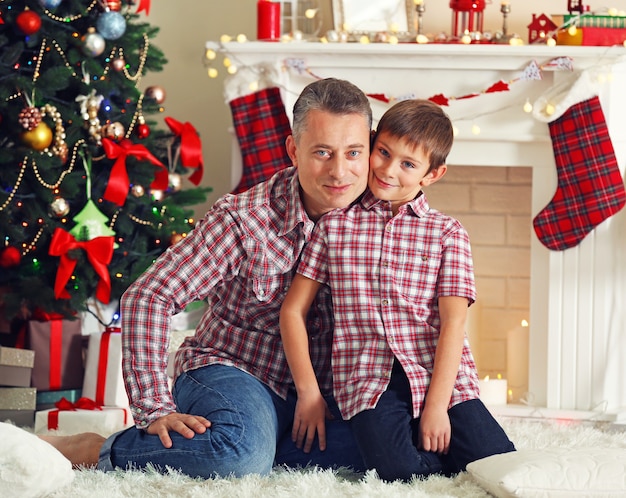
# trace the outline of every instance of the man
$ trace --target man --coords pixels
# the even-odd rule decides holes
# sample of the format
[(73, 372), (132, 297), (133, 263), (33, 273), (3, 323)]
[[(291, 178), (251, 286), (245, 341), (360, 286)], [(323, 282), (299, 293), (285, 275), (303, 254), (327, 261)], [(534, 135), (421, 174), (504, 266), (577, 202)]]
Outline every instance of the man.
[[(188, 236), (163, 254), (126, 292), (121, 301), (124, 376), (136, 426), (104, 439), (94, 434), (60, 437), (44, 437), (76, 465), (96, 465), (104, 471), (119, 467), (143, 468), (147, 465), (178, 468), (188, 475), (206, 477), (268, 473), (274, 464), (336, 466), (348, 466), (361, 471), (364, 467), (348, 426), (342, 421), (332, 397), (330, 358), (333, 319), (329, 291), (320, 292), (308, 320), (312, 361), (335, 418), (328, 423), (326, 449), (305, 454), (290, 439), (296, 396), (280, 339), (279, 310), (302, 250), (317, 220), (326, 212), (349, 205), (364, 191), (367, 181), (372, 114), (368, 99), (357, 87), (343, 80), (328, 79), (312, 82), (302, 92), (294, 106), (292, 132), (285, 143), (294, 167), (280, 171), (273, 178), (241, 194), (222, 196)], [(168, 389), (166, 371), (171, 316), (183, 310), (189, 302), (206, 299), (210, 305), (192, 337), (187, 337), (176, 354), (176, 381), (171, 395)]]

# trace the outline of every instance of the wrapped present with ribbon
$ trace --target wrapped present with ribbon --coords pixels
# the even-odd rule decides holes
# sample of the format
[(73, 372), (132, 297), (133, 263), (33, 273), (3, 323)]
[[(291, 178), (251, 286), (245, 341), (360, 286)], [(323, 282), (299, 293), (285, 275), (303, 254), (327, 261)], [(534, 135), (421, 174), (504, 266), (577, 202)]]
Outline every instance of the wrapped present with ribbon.
[(117, 327), (107, 327), (104, 332), (94, 333), (89, 335), (85, 374), (82, 393), (86, 397), (94, 399), (97, 404), (109, 406), (128, 407), (129, 403), (123, 380), (122, 363), (121, 329)]
[(43, 410), (35, 412), (35, 424), (34, 433), (43, 435), (49, 431), (59, 431), (66, 435), (76, 434), (86, 432), (95, 432), (105, 437), (131, 426), (133, 422), (129, 408), (101, 406), (91, 399), (82, 396), (74, 403), (64, 398), (57, 402), (54, 409)]
[(180, 138), (180, 158), (182, 166), (189, 168), (197, 168), (195, 172), (188, 179), (195, 185), (199, 185), (202, 179), (203, 173), (203, 169), (202, 144), (198, 133), (192, 124), (188, 122), (182, 123), (171, 117), (165, 117), (164, 120), (174, 135)]
[(43, 313), (36, 311), (33, 316), (34, 320), (28, 320), (27, 339), (30, 349), (34, 351), (36, 360), (33, 365), (31, 379), (31, 386), (43, 391), (51, 391), (82, 388), (84, 376), (83, 349), (83, 341), (80, 320), (63, 319), (60, 315)]

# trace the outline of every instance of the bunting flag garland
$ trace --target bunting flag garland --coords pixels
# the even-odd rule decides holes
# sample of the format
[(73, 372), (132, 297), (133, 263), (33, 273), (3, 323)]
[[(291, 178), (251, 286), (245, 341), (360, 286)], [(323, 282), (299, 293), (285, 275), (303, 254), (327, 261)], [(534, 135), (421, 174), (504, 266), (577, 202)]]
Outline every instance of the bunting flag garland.
[(196, 185), (200, 184), (203, 173), (203, 168), (202, 145), (197, 130), (188, 122), (182, 123), (171, 117), (165, 117), (164, 120), (174, 134), (180, 138), (180, 152), (181, 164), (185, 167), (198, 169), (189, 177), (190, 181)]
[(140, 144), (135, 144), (128, 139), (122, 140), (119, 144), (107, 138), (103, 138), (102, 142), (107, 158), (116, 160), (113, 166), (103, 198), (112, 202), (120, 206), (124, 206), (128, 193), (130, 183), (126, 167), (126, 160), (127, 156), (132, 156), (140, 160), (146, 160), (159, 167), (155, 175), (155, 178), (150, 187), (154, 189), (165, 190), (168, 185), (168, 173), (166, 167), (144, 146)]
[[(510, 86), (515, 83), (521, 81), (542, 80), (542, 71), (548, 70), (553, 71), (573, 71), (573, 60), (569, 57), (559, 57), (551, 60), (544, 64), (540, 65), (534, 60), (527, 65), (520, 76), (510, 81), (505, 81), (501, 80), (494, 83), (484, 90), (477, 92), (472, 92), (459, 96), (447, 96), (443, 94), (436, 94), (427, 99), (441, 106), (449, 106), (451, 101), (456, 101), (470, 99), (484, 95), (493, 93), (510, 91)], [(310, 70), (302, 59), (290, 58), (284, 60), (284, 66), (289, 69), (296, 70), (300, 75), (306, 73), (317, 79), (322, 79)], [(366, 95), (371, 98), (386, 103), (396, 102), (404, 100), (417, 98), (414, 93), (399, 96), (392, 96), (382, 93), (367, 93)]]
[(98, 237), (88, 241), (77, 241), (72, 234), (58, 227), (54, 231), (48, 253), (53, 256), (59, 256), (60, 260), (55, 281), (54, 292), (56, 299), (69, 299), (70, 295), (65, 288), (78, 261), (70, 256), (70, 251), (83, 248), (89, 261), (100, 278), (96, 289), (96, 298), (106, 305), (110, 301), (111, 283), (107, 265), (112, 261), (114, 241), (114, 236), (106, 236)]

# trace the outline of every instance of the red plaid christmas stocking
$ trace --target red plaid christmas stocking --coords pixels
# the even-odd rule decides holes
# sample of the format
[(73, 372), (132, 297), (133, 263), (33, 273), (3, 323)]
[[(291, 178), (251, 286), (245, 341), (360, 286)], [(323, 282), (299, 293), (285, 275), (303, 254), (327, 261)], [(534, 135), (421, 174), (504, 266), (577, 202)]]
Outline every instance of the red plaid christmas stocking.
[(619, 169), (599, 98), (596, 96), (569, 107), (561, 117), (549, 123), (549, 128), (556, 164), (558, 180), (557, 190), (550, 202), (533, 220), (534, 229), (539, 240), (550, 250), (563, 250), (579, 244), (589, 232), (606, 219), (623, 208), (626, 202), (626, 196), (623, 179)]
[(279, 170), (291, 165), (291, 161), (286, 152), (285, 142), (287, 137), (291, 134), (291, 128), (278, 87), (271, 87), (231, 100), (229, 104), (231, 109), (235, 130), (241, 150), (243, 165), (243, 173), (240, 181), (233, 193), (243, 192), (256, 184), (266, 180)]

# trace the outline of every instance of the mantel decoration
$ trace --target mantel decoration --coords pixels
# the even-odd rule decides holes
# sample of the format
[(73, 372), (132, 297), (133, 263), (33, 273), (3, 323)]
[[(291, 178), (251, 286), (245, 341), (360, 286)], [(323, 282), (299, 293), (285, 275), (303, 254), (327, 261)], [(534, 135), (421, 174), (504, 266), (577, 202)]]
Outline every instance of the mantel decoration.
[[(319, 16), (318, 0), (286, 0), (282, 1), (258, 0), (258, 7), (282, 9), (282, 20), (279, 36), (268, 37), (264, 30), (257, 40), (293, 42), (318, 40), (323, 43), (411, 43), (500, 44), (521, 45), (525, 43), (520, 34), (510, 32), (508, 24), (514, 10), (509, 0), (501, 0), (499, 8), (502, 18), (501, 27), (495, 29), (484, 26), (484, 14), (495, 2), (483, 0), (448, 0), (451, 11), (451, 33), (428, 33), (427, 0), (382, 0), (365, 4), (357, 0), (332, 0), (334, 28), (317, 38), (321, 20)], [(528, 26), (528, 44), (567, 45), (588, 45), (601, 46), (626, 45), (626, 11), (615, 8), (606, 8), (593, 12), (580, 0), (568, 0), (566, 14), (533, 14)], [(259, 12), (258, 22), (266, 26), (267, 14)], [(308, 26), (306, 32), (301, 28)], [(271, 7), (268, 3), (277, 4)], [(225, 35), (223, 41), (230, 36)]]

